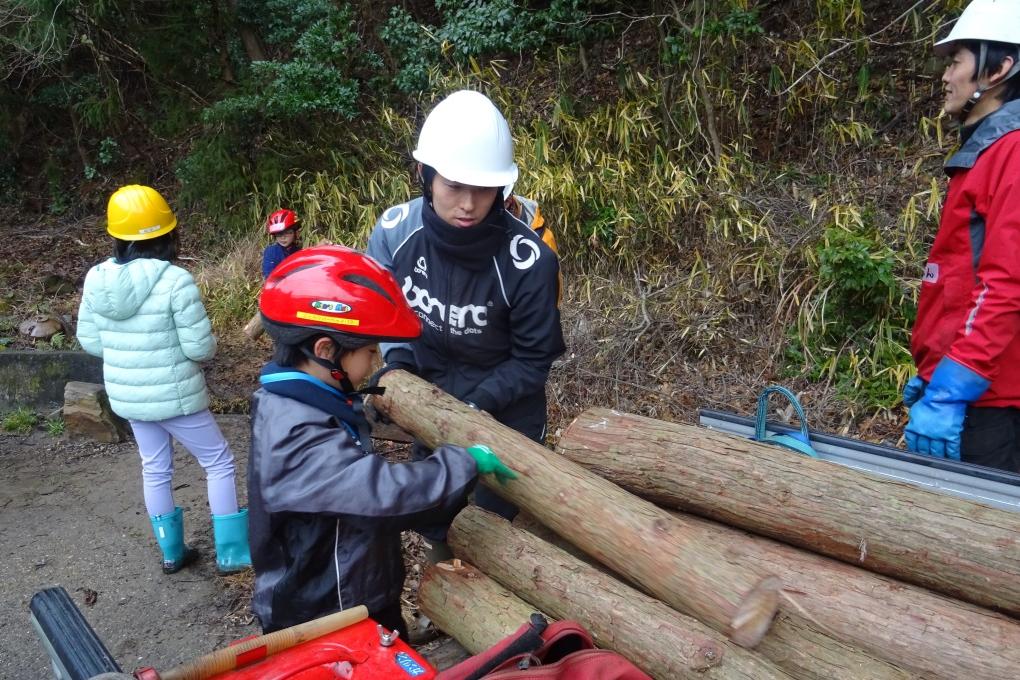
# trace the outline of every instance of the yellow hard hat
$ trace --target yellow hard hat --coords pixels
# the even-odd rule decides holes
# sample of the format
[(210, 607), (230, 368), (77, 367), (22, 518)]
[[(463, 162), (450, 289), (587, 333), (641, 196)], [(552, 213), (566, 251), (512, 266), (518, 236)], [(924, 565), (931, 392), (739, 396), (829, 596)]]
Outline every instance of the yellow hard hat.
[(176, 227), (177, 223), (176, 217), (163, 197), (151, 187), (139, 185), (130, 185), (119, 188), (109, 199), (107, 212), (108, 218), (107, 230), (110, 235), (118, 239), (132, 241), (153, 239), (168, 233)]

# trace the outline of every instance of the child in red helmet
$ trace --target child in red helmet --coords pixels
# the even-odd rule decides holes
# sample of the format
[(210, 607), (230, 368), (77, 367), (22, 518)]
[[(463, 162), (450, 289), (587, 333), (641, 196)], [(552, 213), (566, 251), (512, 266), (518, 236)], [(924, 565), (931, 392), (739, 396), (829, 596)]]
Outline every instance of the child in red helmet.
[(266, 633), (360, 604), (366, 605), (373, 618), (386, 627), (407, 634), (399, 606), (404, 577), (400, 531), (451, 520), (482, 473), (493, 473), (501, 481), (516, 476), (486, 447), (441, 446), (424, 461), (392, 464), (372, 452), (369, 426), (362, 413), (361, 393), (353, 388), (368, 376), (378, 341), (403, 342), (419, 337), (421, 327), (392, 276), (371, 258), (341, 246), (320, 246), (303, 250), (283, 262), (266, 280), (259, 302), (264, 327), (275, 343), (273, 361), (264, 368), (252, 404), (252, 437), (248, 471), (251, 554), (256, 576), (252, 607)]
[(287, 257), (301, 249), (297, 233), (300, 228), (300, 221), (295, 212), (288, 209), (280, 209), (271, 214), (267, 220), (266, 230), (268, 234), (274, 237), (274, 241), (265, 248), (263, 253), (262, 270), (263, 278), (268, 278), (269, 274)]

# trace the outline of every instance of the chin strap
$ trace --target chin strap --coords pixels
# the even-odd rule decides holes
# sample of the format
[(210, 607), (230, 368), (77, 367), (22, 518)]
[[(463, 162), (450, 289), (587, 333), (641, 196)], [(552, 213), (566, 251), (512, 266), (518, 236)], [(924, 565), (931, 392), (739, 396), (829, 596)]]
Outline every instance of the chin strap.
[[(385, 391), (385, 387), (373, 386), (366, 387), (360, 390), (356, 390), (350, 380), (346, 373), (338, 362), (332, 362), (317, 356), (312, 351), (307, 348), (302, 346), (300, 350), (307, 358), (330, 372), (330, 376), (339, 383), (341, 391), (348, 395), (382, 395)], [(343, 353), (343, 348), (337, 343), (333, 341), (334, 346), (338, 355)]]
[[(959, 118), (961, 121), (966, 120), (983, 95), (989, 90), (1006, 82), (1020, 71), (1020, 48), (1014, 58), (1014, 62), (1012, 66), (1005, 76), (997, 83), (988, 85), (983, 87), (979, 85), (977, 89), (964, 105), (961, 111)], [(987, 43), (982, 41), (979, 46), (979, 50), (976, 73), (980, 76), (986, 69), (987, 55)]]
[[(977, 88), (961, 109), (959, 116), (959, 121), (965, 121), (973, 110), (984, 93), (988, 90), (990, 86), (982, 86), (979, 84)], [(987, 43), (982, 41), (979, 46), (979, 52), (976, 73), (979, 79), (985, 69), (987, 58)]]

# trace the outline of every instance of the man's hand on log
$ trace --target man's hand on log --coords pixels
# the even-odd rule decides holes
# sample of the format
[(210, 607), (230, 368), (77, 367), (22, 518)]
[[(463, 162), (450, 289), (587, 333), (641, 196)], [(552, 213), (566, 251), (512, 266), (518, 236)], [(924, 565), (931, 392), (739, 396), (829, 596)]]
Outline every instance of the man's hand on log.
[(501, 485), (505, 485), (510, 480), (515, 479), (519, 476), (512, 469), (505, 465), (489, 447), (484, 445), (473, 445), (465, 450), (475, 459), (479, 474), (493, 474)]

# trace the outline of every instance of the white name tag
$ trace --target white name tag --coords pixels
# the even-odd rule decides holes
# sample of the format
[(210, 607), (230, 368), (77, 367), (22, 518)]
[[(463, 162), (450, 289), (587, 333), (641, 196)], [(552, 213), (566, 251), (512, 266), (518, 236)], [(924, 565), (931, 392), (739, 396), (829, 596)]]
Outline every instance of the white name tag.
[(936, 263), (928, 263), (925, 268), (923, 279), (923, 282), (928, 283), (936, 283), (939, 278), (939, 265)]

